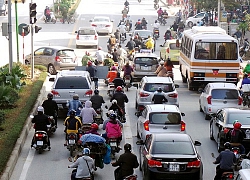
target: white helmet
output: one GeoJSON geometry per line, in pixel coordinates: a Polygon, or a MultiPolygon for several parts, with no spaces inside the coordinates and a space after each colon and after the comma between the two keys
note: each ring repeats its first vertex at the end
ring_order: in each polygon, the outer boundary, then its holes
{"type": "Polygon", "coordinates": [[[117,104],[117,100],[113,99],[115,100],[112,100],[112,104],[117,104]]]}
{"type": "Polygon", "coordinates": [[[43,112],[44,112],[44,108],[42,106],[38,106],[37,111],[40,112],[38,111],[43,112]]]}
{"type": "Polygon", "coordinates": [[[108,113],[109,115],[114,113],[114,111],[113,110],[109,110],[108,113]]]}
{"type": "Polygon", "coordinates": [[[124,22],[121,22],[121,25],[124,25],[124,22]]]}
{"type": "Polygon", "coordinates": [[[164,61],[162,59],[160,62],[160,65],[164,65],[164,61]]]}

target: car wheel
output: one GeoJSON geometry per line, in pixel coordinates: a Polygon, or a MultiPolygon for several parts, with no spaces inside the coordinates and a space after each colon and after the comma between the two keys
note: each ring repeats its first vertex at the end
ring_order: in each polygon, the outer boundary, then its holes
{"type": "Polygon", "coordinates": [[[50,75],[55,75],[56,73],[56,71],[53,65],[51,64],[49,64],[48,67],[48,73],[52,74],[50,75]]]}
{"type": "Polygon", "coordinates": [[[192,28],[193,26],[193,22],[189,21],[188,23],[188,27],[192,28]]]}
{"type": "Polygon", "coordinates": [[[187,83],[187,78],[185,78],[182,74],[182,81],[183,83],[187,83]]]}
{"type": "Polygon", "coordinates": [[[191,81],[190,83],[188,78],[186,78],[188,87],[188,90],[193,91],[193,87],[191,81]]]}
{"type": "Polygon", "coordinates": [[[222,149],[221,143],[222,145],[222,141],[219,135],[217,137],[217,148],[218,152],[221,152],[223,148],[222,149]]]}
{"type": "Polygon", "coordinates": [[[211,116],[209,114],[205,114],[205,120],[211,120],[211,116]]]}
{"type": "Polygon", "coordinates": [[[214,140],[213,134],[212,121],[210,124],[210,140],[214,140]]]}
{"type": "Polygon", "coordinates": [[[143,172],[144,172],[143,175],[143,180],[151,180],[150,177],[150,172],[149,171],[145,166],[143,172]]]}
{"type": "Polygon", "coordinates": [[[135,102],[135,107],[136,111],[138,108],[138,104],[139,103],[135,102]]]}
{"type": "Polygon", "coordinates": [[[200,102],[199,103],[199,111],[202,112],[203,112],[200,102]]]}

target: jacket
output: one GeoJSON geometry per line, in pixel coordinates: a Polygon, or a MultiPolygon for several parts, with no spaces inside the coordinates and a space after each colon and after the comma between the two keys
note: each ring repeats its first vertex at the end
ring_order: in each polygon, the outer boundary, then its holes
{"type": "Polygon", "coordinates": [[[116,138],[120,137],[122,133],[121,132],[121,127],[120,127],[118,122],[117,121],[114,123],[111,121],[109,121],[106,125],[106,130],[108,139],[109,138],[116,138]]]}
{"type": "Polygon", "coordinates": [[[126,95],[127,94],[125,94],[122,92],[116,92],[111,99],[110,102],[113,102],[111,101],[115,99],[116,101],[117,99],[117,105],[121,107],[122,108],[126,107],[125,106],[124,102],[125,103],[128,103],[128,99],[126,95]]]}
{"type": "Polygon", "coordinates": [[[153,96],[152,100],[154,103],[155,104],[161,104],[164,102],[162,101],[167,102],[168,102],[167,98],[165,97],[164,93],[160,92],[162,93],[158,92],[156,92],[153,96]]]}
{"type": "Polygon", "coordinates": [[[92,102],[92,106],[95,110],[99,108],[101,108],[102,104],[105,103],[105,102],[102,96],[98,95],[93,95],[92,97],[91,95],[90,101],[92,102]]]}
{"type": "Polygon", "coordinates": [[[154,47],[154,42],[152,38],[149,38],[145,44],[148,50],[149,49],[153,49],[154,47]]]}
{"type": "Polygon", "coordinates": [[[112,81],[114,84],[114,85],[116,89],[119,85],[120,86],[122,87],[125,86],[124,80],[121,78],[116,78],[112,81]]]}
{"type": "Polygon", "coordinates": [[[132,154],[134,153],[128,152],[123,153],[125,154],[120,155],[119,160],[112,164],[112,166],[120,166],[121,168],[120,172],[118,172],[122,174],[119,176],[123,177],[128,176],[133,174],[134,172],[133,168],[137,168],[139,165],[136,155],[132,154]]]}
{"type": "Polygon", "coordinates": [[[47,125],[51,124],[50,123],[48,119],[48,116],[44,114],[38,114],[37,116],[36,114],[32,120],[32,123],[36,124],[35,125],[35,131],[43,131],[47,132],[47,125]]]}
{"type": "Polygon", "coordinates": [[[90,75],[91,79],[92,78],[96,77],[96,71],[97,71],[95,67],[92,65],[90,67],[89,65],[86,69],[86,71],[88,71],[90,75]]]}
{"type": "Polygon", "coordinates": [[[66,132],[67,134],[72,133],[78,133],[78,129],[81,128],[82,124],[81,120],[77,117],[72,117],[74,118],[70,117],[67,117],[64,122],[64,126],[66,126],[66,132]]]}
{"type": "Polygon", "coordinates": [[[129,50],[133,50],[135,47],[135,42],[132,40],[130,40],[129,43],[128,41],[126,46],[129,50]]]}
{"type": "Polygon", "coordinates": [[[130,74],[134,71],[133,68],[129,65],[130,66],[125,65],[122,69],[123,72],[124,70],[124,76],[128,75],[132,75],[130,74]]]}
{"type": "Polygon", "coordinates": [[[97,114],[93,108],[91,107],[92,105],[91,101],[86,101],[85,104],[85,108],[82,109],[80,115],[82,118],[82,123],[92,123],[94,122],[93,117],[93,116],[97,116],[97,114]]]}
{"type": "Polygon", "coordinates": [[[90,168],[91,173],[95,167],[94,166],[94,161],[91,157],[87,156],[81,156],[83,157],[79,157],[73,164],[69,165],[70,168],[76,168],[77,166],[77,172],[75,177],[78,178],[89,177],[91,176],[89,172],[89,170],[90,168]],[[89,166],[89,168],[88,170],[88,166],[89,166]],[[88,165],[86,164],[88,163],[88,165]]]}
{"type": "Polygon", "coordinates": [[[55,118],[56,114],[58,114],[58,106],[56,102],[57,101],[55,101],[51,99],[48,99],[44,101],[42,105],[43,108],[44,106],[44,114],[51,116],[54,116],[55,118]]]}
{"type": "Polygon", "coordinates": [[[111,83],[117,76],[117,71],[109,71],[107,75],[107,78],[109,78],[109,83],[111,83]]]}
{"type": "Polygon", "coordinates": [[[228,149],[224,150],[226,151],[222,151],[216,159],[217,160],[213,163],[216,164],[220,164],[220,168],[224,170],[231,170],[233,165],[233,163],[237,162],[236,161],[236,158],[233,152],[232,152],[228,149]]]}
{"type": "Polygon", "coordinates": [[[69,100],[68,106],[68,110],[69,110],[67,115],[69,116],[70,109],[71,110],[75,110],[76,111],[76,115],[79,115],[80,113],[80,109],[78,109],[83,107],[81,101],[79,100],[71,100],[70,102],[69,100]]]}
{"type": "Polygon", "coordinates": [[[229,130],[226,135],[226,137],[230,142],[231,143],[242,143],[243,140],[246,136],[244,132],[240,130],[238,130],[232,129],[234,130],[229,130]]]}

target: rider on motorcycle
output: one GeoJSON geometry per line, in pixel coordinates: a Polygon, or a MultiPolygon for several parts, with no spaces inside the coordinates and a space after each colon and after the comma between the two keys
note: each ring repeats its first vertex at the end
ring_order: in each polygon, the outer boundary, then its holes
{"type": "Polygon", "coordinates": [[[159,21],[160,17],[162,17],[162,15],[163,11],[161,7],[157,10],[158,18],[159,21]]]}
{"type": "Polygon", "coordinates": [[[97,132],[99,128],[99,127],[97,123],[92,123],[91,125],[91,129],[84,134],[92,134],[99,135],[99,136],[101,135],[97,132]]]}
{"type": "Polygon", "coordinates": [[[48,93],[47,97],[48,99],[43,102],[42,106],[44,109],[44,114],[45,114],[49,116],[53,116],[55,121],[55,125],[57,128],[57,120],[58,110],[58,106],[56,102],[56,101],[53,100],[53,95],[52,93],[48,93]]]}
{"type": "Polygon", "coordinates": [[[136,154],[131,153],[132,148],[131,145],[132,144],[127,143],[124,145],[124,149],[125,153],[121,155],[120,156],[118,160],[118,161],[112,163],[112,166],[117,167],[115,166],[119,166],[114,172],[115,180],[122,180],[127,176],[132,175],[134,172],[134,168],[137,168],[139,165],[136,154]]]}
{"type": "Polygon", "coordinates": [[[226,140],[227,138],[230,142],[231,146],[235,147],[239,147],[240,151],[240,154],[245,154],[245,147],[241,144],[244,139],[246,136],[245,132],[240,129],[242,125],[241,124],[237,119],[233,124],[234,128],[233,129],[228,131],[226,134],[226,140]]]}
{"type": "Polygon", "coordinates": [[[118,86],[124,87],[125,85],[124,80],[120,77],[120,73],[118,71],[117,73],[117,77],[112,81],[114,84],[115,88],[120,87],[118,86]]]}
{"type": "Polygon", "coordinates": [[[164,36],[165,41],[168,40],[172,39],[172,37],[170,29],[167,29],[164,36]]]}
{"type": "MultiPolygon", "coordinates": [[[[123,36],[124,36],[124,37],[126,41],[126,26],[124,22],[122,22],[118,27],[120,32],[120,36],[123,36]]],[[[121,38],[122,37],[120,37],[120,38],[121,38]]]]}
{"type": "MultiPolygon", "coordinates": [[[[106,126],[110,119],[109,118],[110,115],[115,113],[114,112],[113,110],[109,110],[107,114],[107,118],[108,117],[105,121],[104,119],[103,125],[102,129],[103,128],[104,131],[106,128],[106,126]]],[[[118,102],[116,100],[113,100],[112,103],[111,107],[109,109],[119,108],[117,106],[116,104],[118,102]],[[117,107],[114,107],[112,108],[113,105],[114,105],[117,107]],[[113,103],[113,101],[116,101],[116,102],[113,103]]],[[[123,124],[119,121],[121,120],[116,119],[121,128],[123,127],[123,124]]]]}
{"type": "Polygon", "coordinates": [[[71,133],[75,133],[77,134],[79,129],[81,128],[82,124],[82,123],[79,117],[76,116],[76,111],[72,109],[69,113],[70,116],[65,119],[64,124],[65,128],[64,132],[66,133],[65,139],[65,143],[64,146],[67,146],[67,142],[68,134],[71,133]]]}
{"type": "Polygon", "coordinates": [[[244,74],[241,86],[241,89],[243,85],[246,84],[250,84],[250,79],[248,74],[244,74]]]}
{"type": "Polygon", "coordinates": [[[142,24],[143,29],[147,29],[147,22],[145,18],[143,17],[141,21],[141,26],[142,24]]]}
{"type": "Polygon", "coordinates": [[[127,10],[126,5],[122,11],[122,17],[123,19],[127,17],[128,13],[128,8],[127,10]]]}
{"type": "Polygon", "coordinates": [[[221,175],[222,177],[223,172],[233,172],[232,165],[236,162],[236,158],[234,154],[230,149],[231,149],[231,146],[229,142],[226,142],[224,145],[225,150],[221,152],[220,153],[219,155],[213,163],[214,164],[219,164],[216,168],[216,174],[214,178],[214,180],[221,180],[221,175]]]}
{"type": "Polygon", "coordinates": [[[81,101],[80,102],[78,94],[74,94],[73,96],[73,100],[71,100],[67,103],[68,111],[67,117],[68,115],[69,117],[69,113],[71,110],[75,110],[76,112],[77,117],[79,115],[81,111],[80,109],[83,107],[81,101]]]}
{"type": "Polygon", "coordinates": [[[155,72],[157,75],[158,77],[158,75],[164,67],[164,61],[162,59],[160,62],[160,65],[158,66],[156,71],[155,72]]]}
{"type": "Polygon", "coordinates": [[[94,121],[93,117],[96,116],[97,116],[97,115],[96,111],[92,108],[92,102],[90,101],[86,101],[85,104],[85,108],[82,109],[80,115],[82,119],[82,122],[83,124],[88,123],[93,123],[94,121]]]}
{"type": "Polygon", "coordinates": [[[88,178],[92,177],[93,170],[95,170],[94,160],[89,156],[90,154],[90,149],[88,148],[84,148],[82,152],[83,154],[83,156],[79,157],[74,163],[68,166],[68,168],[77,168],[76,171],[72,171],[71,178],[71,180],[75,180],[84,178],[88,178]]]}
{"type": "MultiPolygon", "coordinates": [[[[50,123],[48,119],[48,116],[44,114],[44,108],[41,106],[40,105],[37,109],[37,116],[36,114],[32,120],[32,124],[33,122],[34,124],[35,133],[37,131],[43,131],[47,132],[47,125],[50,125],[50,123]]],[[[49,151],[51,149],[50,144],[50,140],[48,134],[47,137],[47,143],[49,151]]],[[[35,136],[34,136],[31,143],[31,147],[35,147],[36,145],[34,144],[35,136]]]]}
{"type": "Polygon", "coordinates": [[[92,106],[94,109],[95,110],[99,109],[100,107],[101,109],[102,104],[105,103],[105,102],[102,96],[100,95],[99,94],[99,90],[95,89],[94,91],[94,95],[92,97],[91,95],[90,101],[92,102],[92,106]]]}
{"type": "Polygon", "coordinates": [[[130,83],[134,82],[133,81],[132,78],[132,74],[131,76],[132,72],[134,72],[133,68],[131,68],[133,67],[129,65],[129,62],[125,63],[127,64],[122,68],[122,71],[124,71],[124,77],[123,75],[124,81],[126,76],[130,76],[130,83]]]}
{"type": "Polygon", "coordinates": [[[177,25],[176,21],[174,21],[174,24],[170,26],[170,29],[174,28],[173,29],[173,31],[177,32],[178,28],[178,23],[177,25]]]}
{"type": "Polygon", "coordinates": [[[135,25],[135,30],[142,30],[142,24],[140,19],[139,18],[135,25]]]}
{"type": "Polygon", "coordinates": [[[117,121],[116,118],[116,114],[111,114],[109,117],[110,120],[109,121],[106,125],[106,129],[105,129],[107,134],[107,138],[116,138],[118,140],[118,144],[122,139],[122,131],[121,127],[117,121]]]}
{"type": "Polygon", "coordinates": [[[124,2],[124,6],[127,7],[129,6],[129,2],[127,0],[124,2]]]}
{"type": "Polygon", "coordinates": [[[109,73],[107,74],[108,82],[110,83],[114,82],[113,81],[117,76],[117,70],[115,66],[112,66],[111,70],[107,72],[109,73]]]}
{"type": "Polygon", "coordinates": [[[109,52],[111,52],[111,48],[115,46],[117,42],[115,36],[113,35],[111,35],[108,41],[108,46],[107,47],[109,52]]]}
{"type": "Polygon", "coordinates": [[[164,93],[163,92],[162,88],[160,87],[159,86],[157,90],[154,94],[152,100],[154,103],[155,104],[160,104],[167,103],[168,102],[167,98],[166,98],[164,93]]]}
{"type": "Polygon", "coordinates": [[[243,73],[245,73],[250,74],[250,61],[248,61],[243,71],[243,73]]]}
{"type": "Polygon", "coordinates": [[[135,47],[136,44],[135,43],[131,37],[130,40],[131,41],[128,41],[125,47],[127,47],[129,51],[133,51],[135,47]]]}

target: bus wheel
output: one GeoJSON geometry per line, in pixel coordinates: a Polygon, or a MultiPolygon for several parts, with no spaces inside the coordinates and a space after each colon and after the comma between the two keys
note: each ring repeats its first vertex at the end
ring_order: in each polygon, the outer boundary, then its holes
{"type": "Polygon", "coordinates": [[[182,81],[183,83],[187,83],[187,78],[182,75],[182,81]]]}
{"type": "Polygon", "coordinates": [[[187,78],[186,77],[188,88],[188,90],[192,91],[193,89],[192,83],[188,81],[190,80],[187,78]]]}

